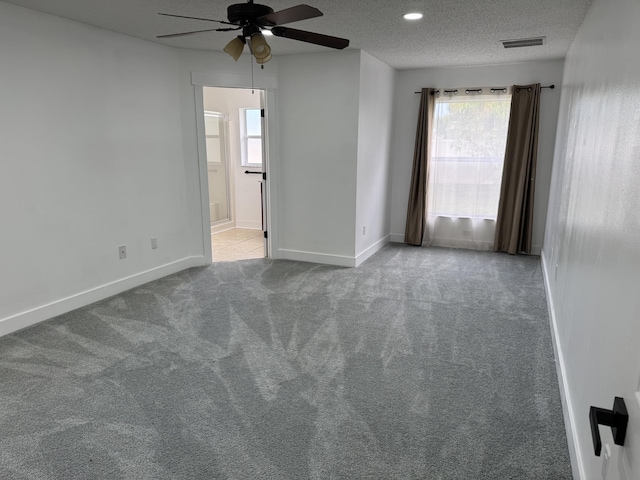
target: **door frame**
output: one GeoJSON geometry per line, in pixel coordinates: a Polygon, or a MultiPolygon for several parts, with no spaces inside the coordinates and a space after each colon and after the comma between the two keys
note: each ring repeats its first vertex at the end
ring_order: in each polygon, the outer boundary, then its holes
{"type": "Polygon", "coordinates": [[[205,73],[191,72],[191,80],[194,90],[196,133],[201,210],[202,248],[205,264],[211,264],[213,260],[212,255],[208,183],[207,170],[206,147],[204,128],[204,106],[203,87],[210,87],[254,89],[264,91],[264,102],[266,130],[266,134],[263,140],[263,172],[267,173],[264,185],[266,190],[264,206],[267,218],[266,227],[268,234],[266,245],[270,258],[277,258],[275,254],[278,250],[277,219],[277,190],[276,158],[277,146],[276,111],[277,78],[272,76],[262,76],[253,80],[253,86],[251,75],[205,73]]]}

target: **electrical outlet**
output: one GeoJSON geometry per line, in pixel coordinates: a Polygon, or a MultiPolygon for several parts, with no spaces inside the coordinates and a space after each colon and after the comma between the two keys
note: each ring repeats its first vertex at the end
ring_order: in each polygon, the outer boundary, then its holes
{"type": "Polygon", "coordinates": [[[151,248],[153,249],[157,249],[158,247],[157,241],[157,237],[152,237],[151,240],[151,248]]]}
{"type": "Polygon", "coordinates": [[[122,245],[118,247],[119,257],[120,259],[124,259],[127,257],[126,246],[124,245],[122,245]]]}
{"type": "Polygon", "coordinates": [[[363,236],[366,235],[366,226],[363,226],[362,229],[362,234],[363,236]]]}

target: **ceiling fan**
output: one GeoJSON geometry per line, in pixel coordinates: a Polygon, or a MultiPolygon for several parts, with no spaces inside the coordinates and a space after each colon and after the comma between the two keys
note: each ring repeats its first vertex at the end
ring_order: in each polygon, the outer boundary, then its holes
{"type": "Polygon", "coordinates": [[[250,52],[255,57],[257,64],[264,64],[272,58],[271,50],[262,32],[269,31],[275,36],[287,38],[337,49],[345,49],[349,44],[349,40],[345,39],[282,26],[289,23],[322,16],[322,12],[316,8],[302,4],[275,12],[272,8],[265,5],[254,4],[252,0],[248,0],[247,3],[232,4],[227,9],[228,22],[206,18],[160,13],[160,15],[172,17],[200,20],[219,23],[227,27],[191,31],[158,36],[155,38],[171,38],[205,32],[216,31],[224,32],[231,31],[241,31],[242,33],[229,42],[223,50],[237,61],[242,53],[245,44],[249,45],[250,52]]]}

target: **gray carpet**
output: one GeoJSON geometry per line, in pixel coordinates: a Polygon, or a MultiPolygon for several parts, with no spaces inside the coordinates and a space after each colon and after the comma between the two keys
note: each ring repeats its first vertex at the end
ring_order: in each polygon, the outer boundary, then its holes
{"type": "Polygon", "coordinates": [[[571,479],[539,258],[467,251],[390,245],[355,270],[287,261],[251,260],[192,269],[154,282],[0,339],[0,477],[4,479],[435,479],[571,479]]]}

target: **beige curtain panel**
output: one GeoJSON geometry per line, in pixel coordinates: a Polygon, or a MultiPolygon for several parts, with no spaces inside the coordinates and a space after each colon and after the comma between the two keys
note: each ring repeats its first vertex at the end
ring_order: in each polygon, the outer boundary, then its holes
{"type": "Polygon", "coordinates": [[[434,88],[422,88],[421,93],[420,106],[418,118],[413,164],[405,230],[405,243],[418,246],[422,245],[426,226],[427,188],[431,150],[431,133],[433,122],[435,106],[434,88]]]}
{"type": "Polygon", "coordinates": [[[540,98],[541,87],[539,83],[525,86],[513,85],[511,108],[501,188],[494,243],[494,251],[500,251],[512,254],[531,252],[532,230],[539,122],[540,98]]]}

